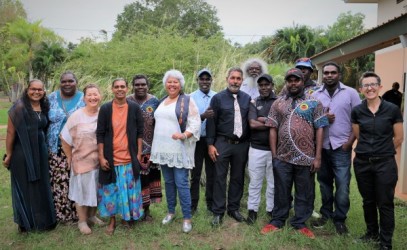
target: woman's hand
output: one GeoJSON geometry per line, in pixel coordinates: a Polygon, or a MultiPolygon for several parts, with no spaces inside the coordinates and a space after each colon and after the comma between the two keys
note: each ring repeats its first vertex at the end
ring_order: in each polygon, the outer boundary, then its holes
{"type": "Polygon", "coordinates": [[[71,169],[72,159],[71,157],[67,157],[67,169],[70,170],[71,169]]]}
{"type": "Polygon", "coordinates": [[[177,132],[173,134],[172,135],[172,139],[175,140],[183,140],[187,139],[187,137],[185,133],[181,133],[177,132]]]}
{"type": "Polygon", "coordinates": [[[107,158],[101,157],[99,159],[100,165],[102,170],[106,171],[110,170],[109,162],[105,159],[107,158]]]}

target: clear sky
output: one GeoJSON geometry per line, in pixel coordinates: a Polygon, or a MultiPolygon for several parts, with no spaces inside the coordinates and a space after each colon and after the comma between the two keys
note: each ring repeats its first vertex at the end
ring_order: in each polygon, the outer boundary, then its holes
{"type": "MultiPolygon", "coordinates": [[[[377,18],[377,4],[346,4],[341,0],[309,0],[305,1],[297,0],[205,0],[216,8],[225,37],[233,42],[244,44],[257,41],[263,36],[272,35],[278,29],[291,26],[295,24],[304,24],[313,27],[333,25],[340,13],[350,11],[354,13],[360,12],[365,14],[365,27],[370,28],[376,26],[377,18]]],[[[42,20],[42,25],[53,30],[68,41],[78,43],[81,37],[100,37],[100,30],[107,30],[109,37],[113,33],[117,15],[121,13],[125,5],[135,0],[21,0],[27,12],[29,21],[42,20]]]]}

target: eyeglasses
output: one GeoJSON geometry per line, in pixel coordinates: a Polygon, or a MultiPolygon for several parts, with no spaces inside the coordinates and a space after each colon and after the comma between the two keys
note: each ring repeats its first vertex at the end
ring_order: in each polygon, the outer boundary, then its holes
{"type": "Polygon", "coordinates": [[[328,74],[335,75],[339,73],[336,71],[324,71],[323,74],[326,75],[330,75],[328,74]]]}
{"type": "Polygon", "coordinates": [[[366,89],[370,87],[373,88],[375,88],[379,86],[379,83],[375,82],[377,83],[367,83],[361,84],[361,87],[366,89]]]}
{"type": "Polygon", "coordinates": [[[61,84],[71,83],[74,83],[76,81],[74,79],[71,79],[67,80],[63,80],[62,79],[61,84]]]}
{"type": "Polygon", "coordinates": [[[44,90],[39,88],[29,88],[29,91],[34,92],[44,92],[44,90]]]}

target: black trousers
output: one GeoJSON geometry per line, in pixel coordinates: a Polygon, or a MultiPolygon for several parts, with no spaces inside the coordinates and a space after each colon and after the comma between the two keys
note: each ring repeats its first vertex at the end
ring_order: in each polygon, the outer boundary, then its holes
{"type": "Polygon", "coordinates": [[[356,155],[353,162],[355,174],[357,180],[358,188],[363,199],[363,206],[365,222],[367,227],[367,233],[374,234],[379,234],[381,245],[391,247],[393,234],[395,226],[394,211],[394,199],[395,187],[398,179],[397,166],[394,156],[384,158],[379,161],[375,160],[371,160],[356,155]],[[378,211],[380,216],[378,221],[378,211]]]}
{"type": "Polygon", "coordinates": [[[205,161],[206,185],[205,196],[206,200],[206,204],[208,209],[212,209],[213,192],[214,178],[214,162],[210,158],[208,152],[208,148],[207,143],[205,137],[201,137],[199,141],[196,143],[195,156],[194,154],[195,166],[191,171],[191,181],[190,185],[191,199],[192,202],[191,205],[193,209],[197,208],[199,200],[200,181],[203,165],[205,161]]]}
{"type": "Polygon", "coordinates": [[[226,210],[226,201],[227,177],[230,165],[230,178],[227,199],[227,211],[234,211],[239,210],[244,187],[244,179],[245,167],[247,163],[248,157],[249,142],[244,142],[237,144],[230,144],[224,137],[218,137],[214,145],[217,149],[219,155],[215,163],[215,171],[212,210],[215,215],[223,215],[226,210]]]}

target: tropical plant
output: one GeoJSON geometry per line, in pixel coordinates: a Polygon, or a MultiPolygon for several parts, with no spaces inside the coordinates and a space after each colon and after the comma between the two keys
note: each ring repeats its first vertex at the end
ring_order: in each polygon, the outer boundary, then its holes
{"type": "Polygon", "coordinates": [[[53,75],[55,68],[63,62],[66,56],[65,49],[58,43],[53,42],[49,43],[42,41],[40,47],[35,53],[33,63],[33,68],[35,76],[40,79],[45,83],[47,83],[49,78],[53,75]]]}

